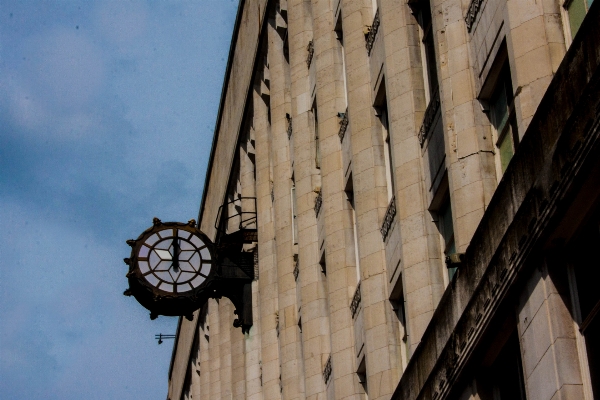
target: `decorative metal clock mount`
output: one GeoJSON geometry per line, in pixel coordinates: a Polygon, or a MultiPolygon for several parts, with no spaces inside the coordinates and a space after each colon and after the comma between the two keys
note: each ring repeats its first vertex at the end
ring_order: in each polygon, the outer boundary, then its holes
{"type": "Polygon", "coordinates": [[[248,252],[243,249],[244,244],[255,242],[257,234],[255,227],[257,213],[253,212],[254,229],[247,229],[248,220],[240,222],[240,229],[228,235],[220,235],[216,245],[203,233],[197,228],[195,220],[191,220],[187,223],[171,222],[163,222],[155,217],[153,221],[153,226],[146,230],[136,239],[126,240],[132,248],[131,256],[123,261],[130,267],[127,276],[130,287],[123,293],[128,296],[134,296],[139,303],[149,310],[151,319],[155,319],[158,315],[173,316],[185,316],[188,320],[193,320],[193,312],[203,306],[209,298],[228,297],[234,305],[237,317],[232,324],[236,327],[241,327],[245,333],[252,324],[251,283],[254,278],[254,252],[248,252]]]}

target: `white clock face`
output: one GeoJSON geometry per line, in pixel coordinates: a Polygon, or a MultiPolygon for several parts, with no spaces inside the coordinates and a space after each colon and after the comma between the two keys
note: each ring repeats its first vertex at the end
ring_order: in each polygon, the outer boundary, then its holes
{"type": "Polygon", "coordinates": [[[165,292],[178,293],[187,292],[200,286],[210,274],[212,266],[212,257],[206,243],[198,236],[188,231],[175,228],[165,228],[150,236],[143,244],[138,253],[138,264],[143,277],[152,285],[165,292]]]}

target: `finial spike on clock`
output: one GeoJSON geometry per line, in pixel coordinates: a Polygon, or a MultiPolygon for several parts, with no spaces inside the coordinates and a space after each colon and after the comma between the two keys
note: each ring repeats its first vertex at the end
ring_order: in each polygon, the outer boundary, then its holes
{"type": "Polygon", "coordinates": [[[156,226],[160,225],[162,222],[159,218],[155,217],[153,219],[153,225],[156,226]]]}

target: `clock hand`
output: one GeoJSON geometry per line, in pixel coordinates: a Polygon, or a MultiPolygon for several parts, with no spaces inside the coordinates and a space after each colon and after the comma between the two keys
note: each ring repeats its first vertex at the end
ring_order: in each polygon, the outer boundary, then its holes
{"type": "MultiPolygon", "coordinates": [[[[179,268],[179,258],[180,250],[177,236],[174,236],[172,244],[173,248],[173,262],[172,266],[176,272],[179,268]]],[[[177,234],[178,233],[174,234],[177,235],[177,234]]]]}

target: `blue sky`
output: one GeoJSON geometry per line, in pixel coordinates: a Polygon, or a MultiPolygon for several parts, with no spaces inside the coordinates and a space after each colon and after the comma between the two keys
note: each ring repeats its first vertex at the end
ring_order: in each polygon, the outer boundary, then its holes
{"type": "Polygon", "coordinates": [[[27,1],[1,0],[0,9],[0,392],[5,399],[165,399],[172,341],[157,346],[154,333],[175,333],[177,318],[160,317],[151,322],[147,311],[133,299],[121,295],[127,287],[123,258],[130,255],[125,239],[137,237],[156,216],[164,220],[186,221],[197,216],[232,31],[238,2],[233,0],[157,1],[27,1]]]}

